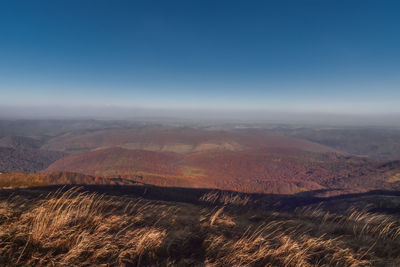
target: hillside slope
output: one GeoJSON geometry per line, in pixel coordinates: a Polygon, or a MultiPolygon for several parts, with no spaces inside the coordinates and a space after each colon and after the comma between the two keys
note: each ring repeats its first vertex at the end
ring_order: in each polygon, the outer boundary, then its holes
{"type": "Polygon", "coordinates": [[[129,178],[144,183],[167,186],[202,187],[250,192],[286,194],[312,190],[329,189],[351,189],[356,192],[374,189],[393,189],[398,188],[400,179],[395,180],[400,170],[397,166],[385,166],[380,162],[365,158],[354,157],[333,153],[317,153],[291,149],[266,149],[239,151],[213,150],[183,154],[179,153],[138,150],[131,150],[120,148],[110,148],[66,156],[50,165],[45,172],[66,171],[72,171],[96,176],[129,178]]]}
{"type": "Polygon", "coordinates": [[[92,176],[79,173],[67,172],[39,173],[8,172],[0,173],[0,188],[24,188],[44,186],[55,185],[72,185],[70,184],[79,185],[127,185],[140,184],[133,180],[127,179],[123,179],[119,177],[109,178],[105,178],[92,176]]]}
{"type": "Polygon", "coordinates": [[[0,147],[0,171],[6,172],[9,171],[35,172],[40,171],[46,168],[52,163],[57,160],[63,157],[65,153],[57,151],[50,151],[38,149],[10,148],[12,147],[0,147]]]}
{"type": "Polygon", "coordinates": [[[85,133],[69,133],[53,139],[46,143],[42,148],[49,150],[61,151],[74,153],[75,152],[89,151],[114,147],[121,147],[126,149],[184,153],[194,152],[217,149],[233,151],[237,151],[261,148],[272,148],[276,147],[298,149],[315,152],[333,152],[334,149],[312,142],[291,137],[284,136],[280,134],[259,130],[209,130],[198,129],[187,127],[178,127],[148,126],[134,129],[111,129],[92,131],[85,133]]]}

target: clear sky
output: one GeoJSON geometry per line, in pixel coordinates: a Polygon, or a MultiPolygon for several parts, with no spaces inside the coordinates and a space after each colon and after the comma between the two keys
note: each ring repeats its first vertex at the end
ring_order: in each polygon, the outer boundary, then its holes
{"type": "Polygon", "coordinates": [[[5,0],[0,2],[0,106],[105,106],[129,108],[155,108],[237,109],[348,113],[400,113],[400,1],[341,0],[207,1],[157,1],[77,0],[25,1],[5,0]]]}

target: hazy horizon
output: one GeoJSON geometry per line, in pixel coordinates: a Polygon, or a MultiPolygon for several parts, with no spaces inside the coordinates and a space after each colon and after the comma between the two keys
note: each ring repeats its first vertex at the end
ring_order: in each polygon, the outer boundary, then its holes
{"type": "Polygon", "coordinates": [[[25,119],[29,120],[54,119],[74,119],[79,120],[86,119],[109,120],[145,120],[163,122],[173,121],[212,122],[219,122],[277,124],[308,124],[338,126],[386,126],[400,127],[400,113],[381,113],[359,114],[311,112],[291,112],[279,110],[237,109],[189,109],[135,108],[108,106],[104,107],[92,106],[50,106],[22,107],[0,106],[0,120],[4,120],[25,119]]]}

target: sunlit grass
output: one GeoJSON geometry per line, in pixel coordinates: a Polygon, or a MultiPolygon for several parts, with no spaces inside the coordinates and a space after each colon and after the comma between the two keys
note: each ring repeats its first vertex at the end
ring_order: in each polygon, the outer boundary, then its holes
{"type": "Polygon", "coordinates": [[[397,266],[400,262],[400,221],[394,217],[365,210],[348,209],[343,215],[326,211],[319,207],[315,208],[307,207],[298,209],[293,212],[276,212],[248,208],[254,204],[248,195],[215,191],[202,196],[200,200],[205,205],[194,205],[175,202],[152,201],[139,198],[115,197],[82,192],[77,187],[66,191],[61,190],[44,197],[39,197],[32,201],[19,194],[0,202],[0,265],[74,265],[72,266],[106,264],[110,265],[157,266],[296,266],[397,266]]]}

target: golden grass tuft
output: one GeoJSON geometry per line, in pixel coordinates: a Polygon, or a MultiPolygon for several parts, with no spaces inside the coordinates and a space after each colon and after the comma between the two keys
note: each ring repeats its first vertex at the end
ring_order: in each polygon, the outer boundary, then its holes
{"type": "Polygon", "coordinates": [[[250,199],[251,198],[247,195],[243,194],[234,192],[230,192],[230,193],[222,191],[215,191],[207,193],[200,197],[200,201],[207,203],[214,204],[232,205],[235,206],[245,206],[249,203],[250,199]]]}
{"type": "MultiPolygon", "coordinates": [[[[79,188],[74,188],[65,192],[59,191],[38,202],[37,206],[30,211],[22,214],[18,220],[7,220],[3,223],[3,227],[7,227],[7,231],[0,232],[0,240],[8,242],[8,246],[2,247],[2,258],[6,257],[7,261],[17,263],[24,262],[29,265],[77,264],[90,263],[101,263],[105,261],[115,264],[121,264],[125,262],[135,262],[139,263],[145,258],[149,261],[154,260],[154,251],[159,248],[166,234],[165,230],[158,227],[156,223],[166,215],[163,211],[164,205],[155,205],[147,201],[123,202],[110,198],[106,199],[101,195],[79,192],[79,188]],[[10,246],[25,244],[16,251],[12,251],[10,246]],[[157,217],[149,215],[157,212],[157,217]]],[[[10,213],[1,210],[3,215],[10,213]]],[[[2,202],[4,206],[8,202],[2,202]]]]}

